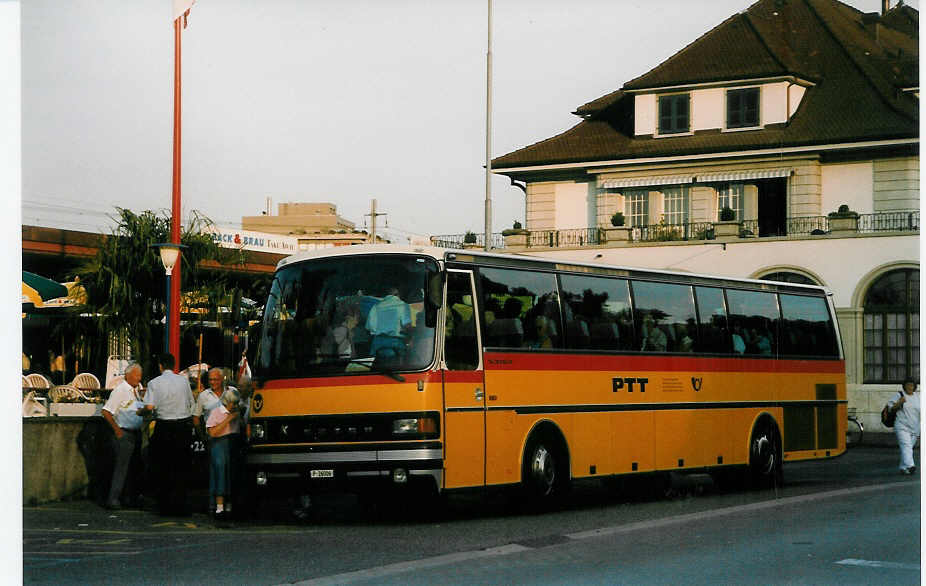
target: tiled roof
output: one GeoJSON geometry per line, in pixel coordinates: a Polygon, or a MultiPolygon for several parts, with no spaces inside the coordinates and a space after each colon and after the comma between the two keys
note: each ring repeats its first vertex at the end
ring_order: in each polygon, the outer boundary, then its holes
{"type": "Polygon", "coordinates": [[[918,99],[899,90],[918,86],[918,12],[906,6],[897,6],[883,17],[862,13],[836,0],[759,0],[745,12],[732,16],[652,70],[624,84],[623,88],[578,107],[575,112],[586,119],[559,135],[494,159],[494,169],[549,164],[678,155],[914,137],[918,136],[918,99]],[[634,136],[633,95],[627,91],[654,89],[676,85],[731,81],[788,75],[812,82],[791,122],[748,132],[725,133],[710,131],[655,140],[650,136],[634,136]]]}

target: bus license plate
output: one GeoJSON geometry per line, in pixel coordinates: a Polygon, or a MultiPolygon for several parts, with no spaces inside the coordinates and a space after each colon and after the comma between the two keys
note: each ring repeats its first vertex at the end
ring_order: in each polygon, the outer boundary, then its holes
{"type": "Polygon", "coordinates": [[[310,478],[333,478],[334,474],[333,470],[329,469],[322,470],[310,470],[310,478]]]}

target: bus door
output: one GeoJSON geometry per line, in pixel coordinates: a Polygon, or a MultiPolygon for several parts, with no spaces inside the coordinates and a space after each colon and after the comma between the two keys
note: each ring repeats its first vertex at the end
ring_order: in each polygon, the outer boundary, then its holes
{"type": "Polygon", "coordinates": [[[444,368],[443,373],[444,395],[444,418],[445,488],[480,486],[485,484],[485,387],[480,345],[479,324],[472,271],[451,270],[447,271],[447,299],[445,305],[444,368]]]}

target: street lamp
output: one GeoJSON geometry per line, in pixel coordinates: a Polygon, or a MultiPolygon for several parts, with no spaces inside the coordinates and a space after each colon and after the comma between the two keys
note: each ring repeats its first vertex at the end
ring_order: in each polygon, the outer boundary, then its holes
{"type": "Polygon", "coordinates": [[[186,247],[185,245],[170,243],[157,243],[150,246],[158,248],[162,264],[165,270],[166,281],[165,315],[164,334],[164,353],[169,352],[169,333],[170,309],[171,287],[171,276],[175,265],[180,257],[181,249],[186,247]]]}

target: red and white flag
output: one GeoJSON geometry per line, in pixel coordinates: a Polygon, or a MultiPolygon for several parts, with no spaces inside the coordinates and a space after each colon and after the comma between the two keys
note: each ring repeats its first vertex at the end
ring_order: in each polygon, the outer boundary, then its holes
{"type": "Polygon", "coordinates": [[[195,0],[172,0],[173,10],[172,22],[185,15],[189,11],[193,4],[194,4],[195,0]]]}

